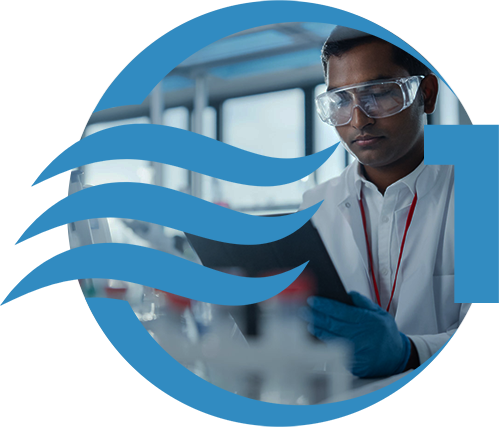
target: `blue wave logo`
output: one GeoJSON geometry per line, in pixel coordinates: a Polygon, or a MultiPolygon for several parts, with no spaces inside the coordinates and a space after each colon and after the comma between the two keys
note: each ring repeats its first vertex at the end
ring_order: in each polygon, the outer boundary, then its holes
{"type": "MultiPolygon", "coordinates": [[[[19,239],[18,243],[59,226],[83,220],[114,217],[146,221],[214,240],[239,244],[262,244],[281,239],[301,228],[316,213],[320,203],[300,212],[280,217],[258,217],[237,212],[177,191],[148,184],[128,183],[111,183],[85,189],[71,195],[51,207],[36,220],[19,239]]],[[[151,249],[113,243],[91,245],[73,249],[50,259],[24,278],[7,297],[6,302],[47,285],[74,279],[93,278],[117,279],[149,286],[200,301],[228,305],[242,305],[260,302],[278,294],[293,282],[305,268],[306,263],[286,273],[264,278],[250,278],[234,276],[204,267],[178,257],[151,249]],[[164,277],[165,268],[172,280],[165,284],[164,277]]],[[[207,174],[213,177],[247,185],[279,185],[297,180],[309,175],[330,157],[337,145],[310,156],[296,159],[279,159],[257,155],[190,132],[164,126],[146,125],[128,125],[105,130],[81,140],[66,150],[43,171],[35,184],[76,167],[105,160],[124,159],[140,159],[164,163],[207,174]]]]}
{"type": "MultiPolygon", "coordinates": [[[[112,217],[133,219],[158,224],[214,240],[247,245],[263,244],[284,238],[298,229],[314,215],[321,203],[289,216],[270,218],[255,217],[230,210],[173,190],[145,184],[114,183],[88,188],[68,196],[44,212],[21,236],[19,243],[62,225],[83,220],[112,217]]],[[[34,185],[79,166],[114,159],[138,159],[168,164],[234,183],[256,186],[277,186],[296,181],[311,174],[331,156],[336,145],[308,157],[292,159],[271,158],[244,151],[203,136],[166,126],[146,125],[126,125],[98,132],[72,145],[51,163],[40,175],[34,185]]],[[[299,276],[306,264],[277,275],[263,278],[246,278],[215,271],[163,252],[137,246],[111,243],[89,245],[73,249],[53,257],[32,271],[11,291],[4,303],[51,284],[82,278],[106,278],[138,283],[189,298],[222,305],[245,305],[265,300],[281,292],[299,276]],[[166,268],[173,279],[165,283],[163,279],[166,268]]],[[[391,394],[410,380],[431,361],[391,386],[354,400],[323,405],[299,406],[277,405],[249,399],[230,393],[201,379],[180,365],[156,343],[142,326],[128,304],[122,301],[95,298],[86,300],[97,321],[113,345],[134,368],[156,386],[176,399],[203,412],[237,422],[271,425],[297,425],[321,422],[344,416],[369,406],[391,394]]],[[[398,45],[426,63],[418,53],[386,30],[364,19],[333,8],[309,3],[270,1],[233,6],[197,18],[171,31],[143,51],[119,75],[104,94],[95,111],[141,103],[162,78],[193,53],[222,38],[249,28],[285,22],[327,22],[364,30],[398,45]]]]}

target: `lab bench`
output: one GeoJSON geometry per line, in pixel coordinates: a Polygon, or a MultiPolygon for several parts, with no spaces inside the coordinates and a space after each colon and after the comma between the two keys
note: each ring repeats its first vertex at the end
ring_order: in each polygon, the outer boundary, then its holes
{"type": "MultiPolygon", "coordinates": [[[[10,324],[13,330],[34,355],[35,369],[39,376],[44,405],[121,405],[140,404],[139,387],[139,376],[118,354],[104,336],[95,322],[79,314],[76,307],[0,307],[0,313],[10,324]]],[[[372,381],[355,379],[345,372],[341,372],[342,380],[335,383],[335,396],[339,392],[352,393],[352,388],[360,390],[372,381]]],[[[242,384],[228,385],[226,380],[230,373],[226,377],[227,360],[220,360],[220,365],[224,365],[224,369],[218,371],[213,383],[244,395],[240,390],[242,384]]],[[[161,340],[161,322],[145,322],[149,333],[164,347],[168,348],[161,340]]],[[[258,359],[258,350],[251,350],[247,347],[241,349],[242,352],[253,351],[252,355],[248,353],[248,360],[255,360],[255,367],[260,366],[258,359]]],[[[317,388],[324,387],[324,382],[328,374],[324,372],[316,372],[317,388]]],[[[331,389],[329,394],[315,397],[313,403],[331,400],[331,389]]],[[[194,372],[203,379],[210,379],[199,364],[198,370],[194,372]]],[[[212,373],[217,369],[216,363],[211,363],[212,373]]],[[[270,371],[262,370],[263,375],[271,375],[270,371]]],[[[255,392],[247,391],[248,398],[255,392]]],[[[239,369],[236,364],[233,369],[239,369]]]]}
{"type": "MultiPolygon", "coordinates": [[[[8,322],[18,337],[33,352],[36,371],[39,375],[43,400],[42,404],[49,405],[140,405],[144,387],[139,387],[139,382],[143,385],[145,381],[123,360],[105,337],[96,323],[78,314],[76,307],[0,307],[0,313],[8,322]]],[[[442,364],[445,359],[445,351],[442,358],[436,359],[442,366],[433,364],[406,388],[408,395],[406,400],[408,404],[430,404],[444,401],[448,404],[471,402],[470,397],[480,391],[488,400],[482,402],[488,405],[492,395],[484,389],[497,389],[499,370],[461,369],[469,365],[469,361],[453,370],[448,370],[456,365],[442,364]],[[461,389],[449,388],[451,383],[461,385],[461,389]],[[470,378],[474,379],[471,391],[470,378]]],[[[329,390],[327,396],[317,397],[315,403],[328,403],[350,399],[372,392],[388,385],[408,374],[409,372],[383,379],[359,379],[342,372],[342,386],[335,391],[329,390]]],[[[161,322],[147,322],[146,329],[165,348],[161,340],[161,322]]],[[[231,386],[224,382],[223,373],[211,382],[230,390],[231,386]]],[[[205,379],[210,379],[201,366],[195,374],[205,379]]],[[[316,373],[328,376],[328,372],[316,373]]],[[[158,400],[157,404],[168,405],[158,400]]],[[[224,365],[227,361],[219,360],[224,365]]],[[[248,397],[252,397],[248,390],[248,397]]]]}

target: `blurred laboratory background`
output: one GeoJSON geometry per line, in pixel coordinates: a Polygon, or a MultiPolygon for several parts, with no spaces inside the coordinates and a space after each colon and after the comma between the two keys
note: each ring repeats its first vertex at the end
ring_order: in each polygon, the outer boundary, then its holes
{"type": "MultiPolygon", "coordinates": [[[[1,139],[19,144],[36,142],[47,147],[47,157],[56,156],[49,148],[58,146],[60,151],[77,140],[106,128],[129,123],[156,123],[186,129],[259,154],[276,157],[297,157],[317,152],[339,141],[334,128],[322,123],[315,112],[314,97],[325,90],[319,51],[334,25],[317,23],[288,23],[255,28],[221,40],[201,50],[183,62],[159,84],[142,105],[122,107],[90,114],[100,96],[126,64],[148,45],[182,22],[96,22],[4,22],[0,29],[0,65],[8,78],[0,80],[3,101],[0,105],[1,139]]],[[[471,124],[499,122],[499,56],[497,45],[498,24],[494,22],[415,22],[377,21],[412,45],[444,76],[456,94],[457,98],[442,84],[437,112],[429,117],[429,124],[471,124]]],[[[242,212],[257,214],[291,212],[299,206],[304,191],[339,174],[352,159],[339,147],[331,158],[311,176],[281,187],[260,187],[244,186],[199,175],[173,166],[134,160],[118,160],[82,166],[84,185],[94,185],[106,182],[133,181],[166,186],[242,212]]],[[[146,229],[135,224],[135,235],[146,239],[141,244],[167,249],[165,245],[149,236],[146,229]]],[[[116,239],[128,232],[120,224],[113,224],[116,239]]],[[[164,232],[171,241],[181,233],[165,228],[164,232]]],[[[469,159],[479,159],[480,153],[472,152],[469,159]]],[[[182,241],[176,241],[177,248],[183,249],[182,241]]]]}
{"type": "MultiPolygon", "coordinates": [[[[173,21],[120,21],[30,22],[2,22],[0,29],[0,68],[7,78],[0,79],[0,137],[4,142],[29,147],[36,145],[46,164],[74,142],[103,129],[125,124],[140,123],[162,124],[191,131],[261,155],[288,158],[304,156],[320,151],[340,141],[335,129],[321,122],[315,111],[314,98],[325,90],[320,54],[322,45],[334,26],[329,24],[298,22],[259,27],[228,37],[208,46],[187,59],[161,81],[142,105],[121,107],[90,114],[99,98],[119,72],[149,44],[181,23],[173,21]]],[[[499,54],[498,44],[499,26],[497,22],[443,22],[437,21],[405,22],[393,20],[376,22],[410,43],[443,75],[455,92],[457,98],[442,84],[436,113],[428,117],[430,125],[499,123],[499,54]]],[[[297,209],[306,190],[339,174],[353,160],[340,145],[329,160],[311,175],[297,182],[278,187],[251,187],[219,180],[168,165],[138,160],[118,160],[84,165],[72,173],[78,185],[70,193],[88,186],[112,182],[140,182],[168,187],[241,212],[258,215],[292,212],[297,209]]],[[[102,240],[143,245],[197,261],[180,231],[132,220],[111,218],[107,223],[91,225],[96,243],[96,230],[104,228],[102,240]]],[[[157,329],[151,322],[163,315],[158,305],[192,308],[191,320],[175,315],[171,323],[199,322],[216,314],[210,307],[197,305],[149,290],[134,288],[137,293],[126,298],[137,303],[137,315],[159,341],[157,329]]],[[[314,393],[282,396],[271,390],[264,394],[258,376],[245,382],[246,396],[281,403],[318,403],[331,397],[320,378],[315,380],[314,393]]],[[[171,346],[189,360],[184,364],[204,378],[210,376],[196,362],[193,351],[171,346]]],[[[118,298],[131,286],[114,282],[105,284],[107,296],[118,298]]],[[[99,278],[92,283],[79,283],[85,296],[99,295],[99,278]]],[[[332,385],[339,393],[351,389],[351,379],[345,378],[332,385]]],[[[338,348],[331,363],[339,363],[347,357],[348,349],[338,348]]],[[[479,162],[483,155],[470,146],[470,162],[479,162]]],[[[221,375],[220,386],[233,391],[243,383],[222,384],[225,377],[221,375]]],[[[325,363],[318,348],[314,364],[325,363]]],[[[216,357],[212,357],[214,371],[231,368],[216,366],[216,357]]],[[[123,403],[138,403],[128,396],[123,403]]],[[[82,402],[76,395],[68,403],[82,402]]],[[[232,333],[230,340],[243,340],[232,333]]],[[[68,248],[79,245],[68,240],[68,248]]],[[[32,171],[33,181],[40,171],[32,171]]]]}
{"type": "MultiPolygon", "coordinates": [[[[228,37],[210,45],[188,58],[164,78],[141,105],[120,107],[98,112],[91,116],[83,136],[111,127],[134,123],[148,123],[161,124],[188,130],[258,154],[275,157],[297,157],[317,152],[339,141],[338,136],[333,128],[323,123],[316,114],[314,100],[325,88],[320,55],[321,47],[334,26],[320,23],[285,23],[256,28],[228,37]]],[[[300,181],[279,187],[251,187],[219,180],[167,165],[131,160],[101,162],[84,167],[84,183],[94,185],[106,182],[128,181],[149,183],[169,187],[242,212],[258,214],[294,211],[299,206],[304,191],[339,174],[351,160],[341,146],[327,162],[312,175],[300,181]]],[[[469,118],[458,100],[442,82],[436,114],[428,116],[429,124],[470,124],[469,118]]]]}

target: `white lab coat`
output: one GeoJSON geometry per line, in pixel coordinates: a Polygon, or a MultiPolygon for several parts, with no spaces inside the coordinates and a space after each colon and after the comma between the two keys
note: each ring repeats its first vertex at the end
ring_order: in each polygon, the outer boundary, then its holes
{"type": "MultiPolygon", "coordinates": [[[[425,361],[446,343],[466,314],[470,304],[454,304],[454,166],[428,166],[423,170],[416,183],[418,201],[405,246],[403,260],[397,281],[397,307],[394,317],[399,330],[410,337],[417,348],[421,363],[425,361]]],[[[359,164],[355,161],[340,175],[306,192],[300,210],[325,200],[312,219],[347,291],[357,291],[375,302],[376,298],[371,282],[368,257],[357,191],[355,185],[355,169],[359,164]]],[[[402,238],[410,203],[395,212],[395,221],[399,246],[402,238]]]]}

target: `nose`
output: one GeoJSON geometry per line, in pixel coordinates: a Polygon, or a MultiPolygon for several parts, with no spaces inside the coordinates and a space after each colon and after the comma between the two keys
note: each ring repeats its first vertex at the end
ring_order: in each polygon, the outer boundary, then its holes
{"type": "Polygon", "coordinates": [[[375,123],[375,119],[368,117],[365,113],[361,108],[361,107],[357,105],[353,108],[352,115],[352,119],[350,123],[351,126],[358,130],[361,130],[367,126],[375,123]]]}

